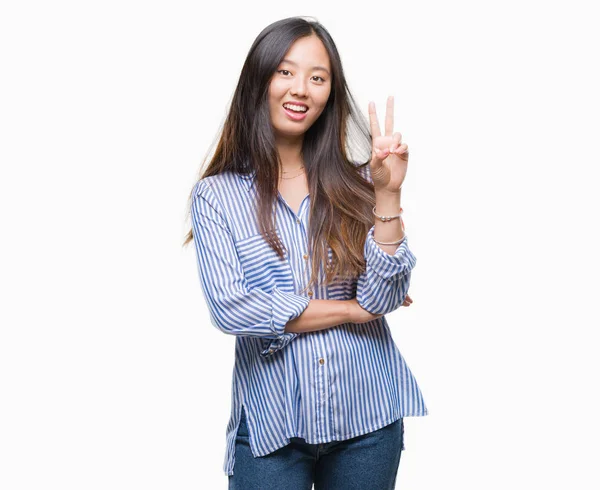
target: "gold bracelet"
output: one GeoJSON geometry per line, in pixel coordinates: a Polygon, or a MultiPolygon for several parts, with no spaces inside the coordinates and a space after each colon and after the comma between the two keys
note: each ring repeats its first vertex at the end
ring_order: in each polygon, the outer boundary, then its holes
{"type": "Polygon", "coordinates": [[[407,237],[406,233],[401,239],[395,242],[387,242],[389,243],[384,242],[380,242],[374,239],[374,236],[373,239],[375,242],[375,243],[383,245],[396,245],[402,243],[407,237]]]}
{"type": "Polygon", "coordinates": [[[400,219],[401,227],[402,231],[405,231],[405,226],[401,216],[403,212],[403,208],[401,206],[399,215],[393,216],[380,216],[376,214],[375,209],[376,208],[374,205],[373,210],[373,214],[379,219],[384,222],[391,221],[392,219],[396,219],[398,218],[400,219]]]}
{"type": "Polygon", "coordinates": [[[379,219],[384,222],[389,221],[393,219],[397,219],[400,218],[403,212],[402,206],[400,209],[400,213],[398,215],[394,216],[379,216],[375,211],[376,206],[374,206],[373,209],[373,214],[379,219]]]}

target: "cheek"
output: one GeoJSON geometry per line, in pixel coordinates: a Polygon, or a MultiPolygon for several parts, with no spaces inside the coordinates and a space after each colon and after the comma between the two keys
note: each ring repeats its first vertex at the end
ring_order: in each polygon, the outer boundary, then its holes
{"type": "Polygon", "coordinates": [[[286,87],[278,81],[274,81],[270,84],[269,89],[269,96],[274,99],[278,99],[282,97],[285,93],[286,91],[286,87]]]}
{"type": "Polygon", "coordinates": [[[325,108],[327,104],[329,97],[330,92],[326,92],[328,93],[322,97],[319,101],[319,112],[322,112],[325,108]]]}
{"type": "Polygon", "coordinates": [[[269,102],[270,108],[272,112],[276,111],[280,106],[282,104],[282,100],[283,94],[280,94],[275,88],[269,92],[269,102]]]}
{"type": "Polygon", "coordinates": [[[278,109],[279,103],[277,98],[270,98],[269,103],[269,107],[271,115],[275,115],[276,114],[278,109]]]}
{"type": "Polygon", "coordinates": [[[327,103],[327,100],[324,100],[326,101],[320,103],[319,106],[318,111],[315,112],[315,116],[317,117],[321,115],[325,108],[327,103]]]}

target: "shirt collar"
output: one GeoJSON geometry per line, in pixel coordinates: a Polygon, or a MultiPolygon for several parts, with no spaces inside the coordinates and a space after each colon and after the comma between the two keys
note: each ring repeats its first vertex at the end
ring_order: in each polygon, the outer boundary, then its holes
{"type": "Polygon", "coordinates": [[[248,174],[238,174],[241,179],[246,187],[248,192],[254,187],[255,183],[255,177],[256,171],[254,170],[250,170],[252,171],[248,174]]]}

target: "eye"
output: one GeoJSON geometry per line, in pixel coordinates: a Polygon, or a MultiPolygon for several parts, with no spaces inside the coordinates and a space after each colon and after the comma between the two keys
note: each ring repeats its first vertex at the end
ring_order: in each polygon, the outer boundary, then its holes
{"type": "MultiPolygon", "coordinates": [[[[291,73],[287,70],[285,69],[276,70],[278,71],[276,72],[280,73],[285,76],[286,74],[290,74],[291,73]]],[[[325,82],[325,81],[322,77],[318,76],[313,77],[319,79],[320,84],[321,83],[325,82]]]]}

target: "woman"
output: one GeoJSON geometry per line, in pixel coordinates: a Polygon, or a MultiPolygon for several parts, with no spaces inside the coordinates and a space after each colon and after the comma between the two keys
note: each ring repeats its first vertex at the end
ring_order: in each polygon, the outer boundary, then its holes
{"type": "Polygon", "coordinates": [[[401,218],[400,191],[407,170],[408,150],[399,133],[393,133],[393,97],[387,100],[384,135],[380,131],[374,104],[369,104],[370,129],[348,90],[337,48],[327,30],[320,23],[295,17],[281,20],[266,27],[257,37],[248,53],[215,154],[191,194],[192,227],[185,243],[194,238],[200,280],[214,326],[236,337],[231,416],[227,427],[224,471],[229,477],[229,489],[311,489],[377,489],[394,488],[403,442],[403,416],[427,416],[427,409],[417,383],[394,342],[384,315],[412,302],[407,293],[416,258],[409,250],[401,218]]]}

